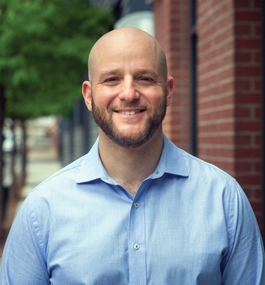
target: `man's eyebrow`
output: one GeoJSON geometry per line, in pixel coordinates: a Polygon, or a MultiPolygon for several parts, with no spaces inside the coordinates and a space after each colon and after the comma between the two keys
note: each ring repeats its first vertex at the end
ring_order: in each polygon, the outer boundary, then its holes
{"type": "Polygon", "coordinates": [[[154,71],[155,70],[148,69],[142,68],[144,69],[138,69],[136,72],[136,74],[145,74],[158,75],[158,72],[154,71]]]}
{"type": "Polygon", "coordinates": [[[115,74],[120,72],[120,69],[116,68],[110,68],[101,70],[100,75],[103,76],[108,75],[115,74]]]}

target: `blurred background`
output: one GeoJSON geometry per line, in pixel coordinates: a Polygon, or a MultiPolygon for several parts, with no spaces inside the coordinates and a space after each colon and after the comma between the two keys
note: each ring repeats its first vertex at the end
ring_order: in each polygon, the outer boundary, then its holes
{"type": "Polygon", "coordinates": [[[179,147],[205,160],[218,166],[236,178],[243,188],[253,208],[264,237],[265,189],[264,161],[265,108],[264,91],[265,73],[264,54],[265,50],[264,31],[264,4],[262,0],[102,0],[95,1],[79,0],[1,0],[0,5],[0,129],[2,135],[2,147],[0,151],[0,247],[0,253],[15,215],[22,201],[35,186],[57,170],[88,152],[97,137],[98,132],[92,116],[87,110],[81,95],[81,84],[87,77],[87,59],[90,49],[98,38],[110,30],[124,26],[138,27],[156,37],[166,52],[169,72],[175,79],[175,86],[173,98],[163,125],[165,134],[179,147]]]}

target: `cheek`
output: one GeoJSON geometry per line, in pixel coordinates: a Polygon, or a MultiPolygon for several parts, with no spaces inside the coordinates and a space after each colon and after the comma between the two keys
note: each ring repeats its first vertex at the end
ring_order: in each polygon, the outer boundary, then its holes
{"type": "Polygon", "coordinates": [[[93,104],[92,107],[94,111],[96,110],[102,114],[102,116],[109,116],[109,113],[110,115],[112,109],[111,106],[110,102],[108,101],[104,98],[104,100],[103,100],[100,98],[95,98],[95,100],[93,100],[93,104]]]}
{"type": "Polygon", "coordinates": [[[105,88],[101,88],[99,89],[94,91],[93,94],[97,94],[94,97],[94,101],[97,107],[107,109],[107,110],[111,108],[110,107],[115,101],[116,96],[113,93],[115,92],[111,92],[109,89],[105,88]]]}
{"type": "Polygon", "coordinates": [[[148,97],[150,98],[149,101],[150,105],[154,108],[157,108],[155,107],[162,105],[160,104],[164,104],[165,100],[166,100],[165,93],[160,92],[155,96],[154,97],[154,93],[150,95],[152,96],[148,97]]]}

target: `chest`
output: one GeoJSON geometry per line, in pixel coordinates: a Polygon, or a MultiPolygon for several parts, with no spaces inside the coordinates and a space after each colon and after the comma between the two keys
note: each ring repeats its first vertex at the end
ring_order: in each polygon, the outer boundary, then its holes
{"type": "Polygon", "coordinates": [[[219,284],[221,279],[220,265],[223,254],[227,246],[226,231],[224,220],[217,211],[207,205],[198,205],[192,201],[185,203],[179,197],[170,195],[160,196],[150,196],[146,193],[132,201],[126,202],[122,199],[88,199],[86,203],[79,201],[77,206],[75,202],[69,203],[65,211],[59,211],[53,208],[55,219],[48,238],[47,257],[47,266],[50,276],[51,284],[79,284],[131,284],[135,285],[150,284],[219,284]]]}

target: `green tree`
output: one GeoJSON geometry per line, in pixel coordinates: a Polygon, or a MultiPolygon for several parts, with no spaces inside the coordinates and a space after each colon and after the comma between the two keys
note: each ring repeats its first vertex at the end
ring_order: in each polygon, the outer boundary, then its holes
{"type": "MultiPolygon", "coordinates": [[[[2,133],[3,115],[16,119],[24,120],[41,116],[56,114],[65,115],[69,114],[74,100],[81,95],[82,76],[86,71],[88,53],[96,40],[102,35],[111,29],[113,20],[112,13],[101,8],[93,6],[86,0],[0,0],[0,106],[0,132],[2,133]]],[[[2,204],[1,185],[0,186],[0,208],[2,204]]],[[[2,181],[2,170],[0,165],[0,181],[2,181]]],[[[2,147],[0,153],[0,158],[2,161],[2,147]]]]}

